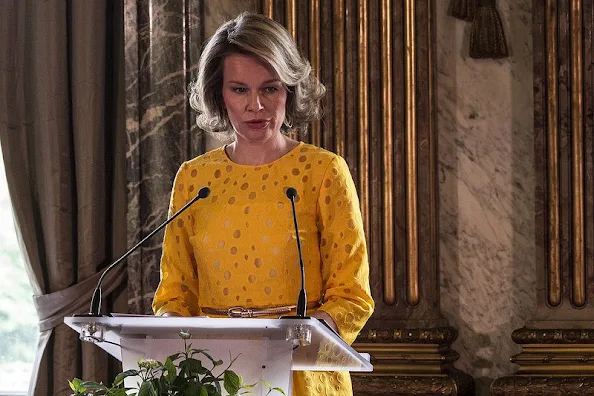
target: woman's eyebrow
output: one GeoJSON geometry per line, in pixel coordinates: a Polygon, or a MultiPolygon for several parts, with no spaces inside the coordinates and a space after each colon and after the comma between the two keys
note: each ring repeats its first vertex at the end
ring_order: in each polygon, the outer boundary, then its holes
{"type": "MultiPolygon", "coordinates": [[[[274,83],[280,82],[280,80],[278,79],[272,79],[264,81],[260,84],[262,85],[274,83]]],[[[235,80],[231,80],[226,83],[228,83],[232,84],[247,85],[246,83],[239,81],[235,80]]]]}

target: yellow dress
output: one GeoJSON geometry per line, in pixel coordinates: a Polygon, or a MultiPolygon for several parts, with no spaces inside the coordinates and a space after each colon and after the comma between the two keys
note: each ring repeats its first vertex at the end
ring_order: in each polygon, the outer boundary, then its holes
{"type": "MultiPolygon", "coordinates": [[[[207,198],[196,202],[166,228],[161,265],[161,280],[154,297],[153,308],[156,315],[174,311],[185,316],[202,316],[201,307],[226,308],[237,306],[256,308],[283,306],[296,304],[301,282],[300,268],[290,200],[286,196],[287,187],[295,188],[298,195],[295,201],[306,276],[306,288],[309,302],[322,300],[323,304],[319,309],[328,313],[336,323],[341,336],[348,344],[352,343],[373,311],[374,303],[370,295],[368,258],[356,189],[345,161],[339,156],[323,149],[301,142],[288,153],[271,163],[258,166],[235,164],[228,158],[223,148],[216,149],[182,164],[175,178],[169,213],[173,214],[194,197],[201,187],[208,186],[212,192],[207,198]]],[[[293,378],[293,395],[352,395],[350,376],[345,372],[295,372],[293,378]]]]}

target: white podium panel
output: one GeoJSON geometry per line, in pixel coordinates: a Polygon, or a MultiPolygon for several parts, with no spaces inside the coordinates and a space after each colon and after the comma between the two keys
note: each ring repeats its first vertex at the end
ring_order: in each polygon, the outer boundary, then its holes
{"type": "MultiPolygon", "coordinates": [[[[163,362],[167,356],[183,350],[184,342],[179,336],[180,330],[192,335],[188,341],[195,349],[208,349],[210,355],[227,363],[236,356],[240,355],[231,368],[244,377],[244,382],[249,384],[265,380],[275,387],[279,387],[291,394],[291,370],[352,371],[372,371],[373,367],[369,361],[369,357],[358,353],[321,322],[316,319],[272,319],[130,316],[108,317],[67,317],[64,321],[88,340],[92,340],[101,348],[122,362],[124,369],[137,368],[138,358],[154,359],[163,362]]],[[[266,394],[267,389],[260,386],[252,394],[266,394]]]]}

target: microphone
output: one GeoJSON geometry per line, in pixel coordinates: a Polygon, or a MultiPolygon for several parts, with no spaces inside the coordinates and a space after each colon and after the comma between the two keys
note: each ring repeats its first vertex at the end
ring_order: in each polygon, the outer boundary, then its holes
{"type": "Polygon", "coordinates": [[[297,196],[297,192],[295,188],[289,187],[286,191],[287,198],[291,201],[292,207],[292,211],[297,242],[297,247],[299,256],[299,260],[301,275],[301,288],[298,299],[296,311],[296,316],[299,318],[307,318],[306,313],[307,301],[305,283],[305,270],[302,257],[302,252],[300,240],[299,235],[295,204],[295,197],[297,196]]]}
{"type": "Polygon", "coordinates": [[[100,313],[101,299],[102,299],[101,290],[101,285],[104,278],[109,271],[110,271],[131,254],[147,240],[176,218],[195,202],[200,199],[208,197],[210,193],[210,189],[207,187],[203,187],[198,192],[196,196],[172,216],[160,225],[150,233],[118,259],[106,268],[99,279],[91,300],[90,310],[88,314],[75,314],[74,317],[98,317],[105,316],[100,313]]]}

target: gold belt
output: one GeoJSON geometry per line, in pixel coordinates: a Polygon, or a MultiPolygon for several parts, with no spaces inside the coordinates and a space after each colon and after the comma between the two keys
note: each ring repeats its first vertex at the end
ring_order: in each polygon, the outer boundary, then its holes
{"type": "MultiPolygon", "coordinates": [[[[208,314],[226,316],[233,318],[252,318],[256,317],[277,315],[290,313],[296,309],[296,305],[290,305],[286,306],[281,306],[265,308],[248,308],[240,306],[237,306],[226,309],[221,309],[206,307],[201,307],[202,313],[208,314]]],[[[311,309],[319,307],[320,305],[318,301],[313,301],[307,303],[307,309],[311,309]]]]}

